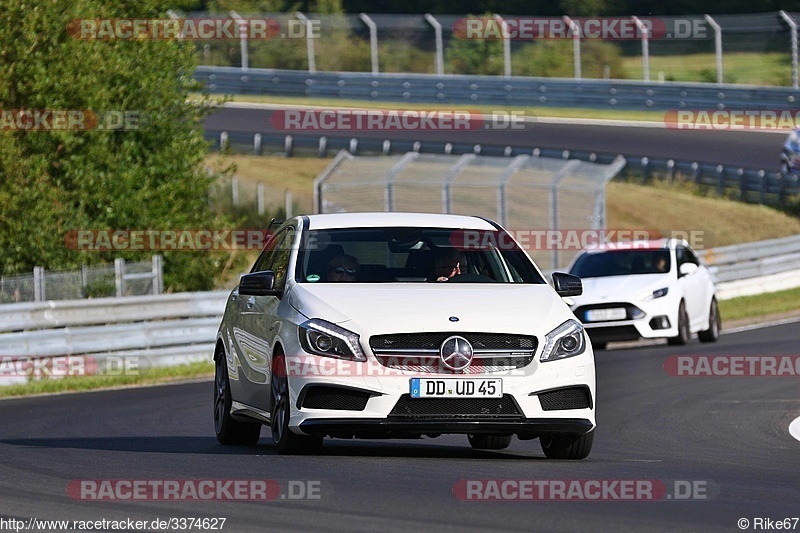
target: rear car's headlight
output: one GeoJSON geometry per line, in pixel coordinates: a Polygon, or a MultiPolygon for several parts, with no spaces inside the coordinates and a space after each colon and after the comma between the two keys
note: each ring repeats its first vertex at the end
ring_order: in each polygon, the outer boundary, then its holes
{"type": "Polygon", "coordinates": [[[660,298],[666,296],[668,293],[669,287],[665,287],[660,289],[652,291],[647,291],[639,295],[638,298],[641,301],[648,301],[660,298]]]}
{"type": "Polygon", "coordinates": [[[544,362],[552,361],[580,355],[585,351],[586,345],[584,329],[580,322],[573,320],[568,320],[550,332],[545,337],[545,346],[542,354],[540,360],[544,362]]]}
{"type": "Polygon", "coordinates": [[[319,319],[310,319],[299,326],[299,340],[302,347],[306,352],[323,356],[360,361],[366,361],[366,357],[359,343],[359,335],[332,323],[319,319]]]}

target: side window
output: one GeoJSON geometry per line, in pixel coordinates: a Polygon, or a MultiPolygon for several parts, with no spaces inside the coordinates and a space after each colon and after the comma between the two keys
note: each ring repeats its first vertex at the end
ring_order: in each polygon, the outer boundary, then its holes
{"type": "Polygon", "coordinates": [[[676,258],[678,269],[683,263],[687,262],[686,254],[686,250],[685,247],[681,246],[677,246],[676,249],[676,258]]]}
{"type": "Polygon", "coordinates": [[[294,228],[288,228],[283,239],[277,247],[274,256],[271,267],[275,274],[275,288],[282,290],[285,285],[290,258],[294,242],[295,232],[294,228]]]}
{"type": "Polygon", "coordinates": [[[284,231],[273,236],[268,242],[250,272],[259,272],[269,270],[278,245],[286,235],[287,231],[284,231]]]}
{"type": "Polygon", "coordinates": [[[700,266],[700,262],[698,258],[693,251],[687,248],[685,248],[684,255],[685,262],[689,262],[697,265],[700,266]]]}

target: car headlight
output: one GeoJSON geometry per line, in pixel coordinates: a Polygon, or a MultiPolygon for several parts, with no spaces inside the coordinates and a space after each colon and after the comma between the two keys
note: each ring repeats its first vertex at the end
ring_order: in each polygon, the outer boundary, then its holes
{"type": "Polygon", "coordinates": [[[637,297],[641,301],[648,301],[660,298],[667,295],[669,288],[665,287],[660,289],[652,291],[648,291],[641,294],[637,297]]]}
{"type": "Polygon", "coordinates": [[[542,354],[540,360],[544,362],[552,361],[580,355],[585,351],[586,345],[584,329],[580,322],[573,320],[568,320],[550,332],[545,337],[546,343],[542,354]]]}
{"type": "Polygon", "coordinates": [[[332,323],[319,319],[310,319],[299,326],[299,340],[302,347],[306,352],[323,356],[366,362],[366,357],[359,343],[359,335],[332,323]]]}

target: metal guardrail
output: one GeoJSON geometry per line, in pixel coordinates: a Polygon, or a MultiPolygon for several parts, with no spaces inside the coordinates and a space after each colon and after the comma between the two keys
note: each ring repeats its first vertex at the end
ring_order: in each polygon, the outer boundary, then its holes
{"type": "MultiPolygon", "coordinates": [[[[4,362],[2,368],[8,368],[7,359],[46,358],[77,356],[96,362],[98,368],[104,368],[101,362],[118,362],[124,359],[136,358],[138,368],[206,360],[210,360],[215,336],[228,295],[227,291],[205,292],[86,300],[56,301],[0,305],[0,353],[4,362]]],[[[699,252],[718,280],[718,294],[721,299],[800,286],[800,235],[786,238],[716,248],[699,252]]],[[[24,381],[24,376],[8,376],[0,372],[0,384],[24,381]]]]}
{"type": "Polygon", "coordinates": [[[226,146],[244,150],[251,150],[255,153],[278,152],[288,155],[303,153],[325,156],[343,149],[353,154],[366,153],[394,154],[410,152],[456,154],[473,153],[492,156],[509,156],[528,155],[580,160],[605,164],[611,164],[620,154],[628,161],[621,173],[622,177],[641,176],[645,181],[658,174],[672,180],[681,175],[699,185],[712,189],[720,196],[731,195],[741,201],[771,205],[783,205],[789,197],[800,193],[800,177],[796,174],[784,175],[759,169],[726,166],[714,163],[679,159],[653,158],[637,154],[604,153],[490,144],[452,143],[441,141],[385,140],[379,138],[331,137],[315,134],[292,135],[278,134],[254,134],[239,132],[212,131],[205,132],[206,137],[216,149],[226,146]]]}
{"type": "MultiPolygon", "coordinates": [[[[220,316],[228,295],[224,292],[213,291],[211,292],[181,293],[152,296],[136,296],[120,298],[102,298],[82,300],[50,301],[0,305],[0,333],[51,328],[66,328],[70,327],[172,319],[220,316]]],[[[12,353],[0,351],[0,354],[12,353]]]]}
{"type": "Polygon", "coordinates": [[[800,270],[800,236],[789,237],[714,248],[702,251],[698,254],[710,268],[718,282],[728,282],[772,275],[793,270],[800,270]]]}
{"type": "Polygon", "coordinates": [[[721,109],[796,110],[800,99],[800,90],[795,88],[703,83],[649,82],[626,80],[614,80],[484,76],[339,72],[315,72],[269,69],[242,69],[231,67],[198,67],[194,76],[213,93],[266,95],[445,104],[468,104],[514,106],[577,107],[634,110],[712,110],[721,109]]]}

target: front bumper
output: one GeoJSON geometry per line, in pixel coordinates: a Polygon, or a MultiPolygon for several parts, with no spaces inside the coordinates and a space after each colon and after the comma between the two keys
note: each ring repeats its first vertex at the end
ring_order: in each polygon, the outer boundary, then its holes
{"type": "Polygon", "coordinates": [[[628,319],[591,322],[584,322],[583,310],[587,308],[593,308],[596,304],[581,302],[575,309],[575,316],[583,322],[584,328],[593,343],[637,340],[643,338],[647,339],[666,338],[678,335],[678,313],[679,299],[675,300],[672,294],[668,296],[647,302],[621,302],[612,304],[605,302],[596,305],[604,307],[617,307],[636,308],[643,312],[643,316],[633,319],[629,310],[628,319]],[[668,322],[668,327],[662,327],[661,321],[664,316],[668,322]]]}
{"type": "Polygon", "coordinates": [[[304,355],[302,366],[293,365],[290,360],[288,377],[292,409],[289,426],[295,433],[342,437],[399,438],[450,433],[461,434],[514,434],[524,438],[533,438],[546,434],[583,434],[591,430],[595,423],[595,380],[594,355],[588,346],[586,352],[576,357],[543,363],[538,360],[539,353],[528,366],[514,370],[467,375],[422,373],[385,368],[374,362],[347,365],[344,372],[340,366],[333,366],[339,371],[331,371],[331,359],[304,355]],[[490,401],[488,405],[450,410],[449,399],[425,399],[436,404],[431,410],[417,409],[419,400],[409,399],[410,381],[412,377],[481,379],[502,378],[503,400],[490,401]],[[344,407],[352,405],[349,399],[338,398],[335,392],[328,396],[331,386],[349,390],[354,400],[361,399],[357,409],[320,408],[328,398],[344,407]],[[568,405],[570,399],[547,396],[565,390],[585,390],[586,400],[580,406],[568,405]],[[314,387],[327,389],[324,394],[309,402],[308,391],[314,387]]]}

